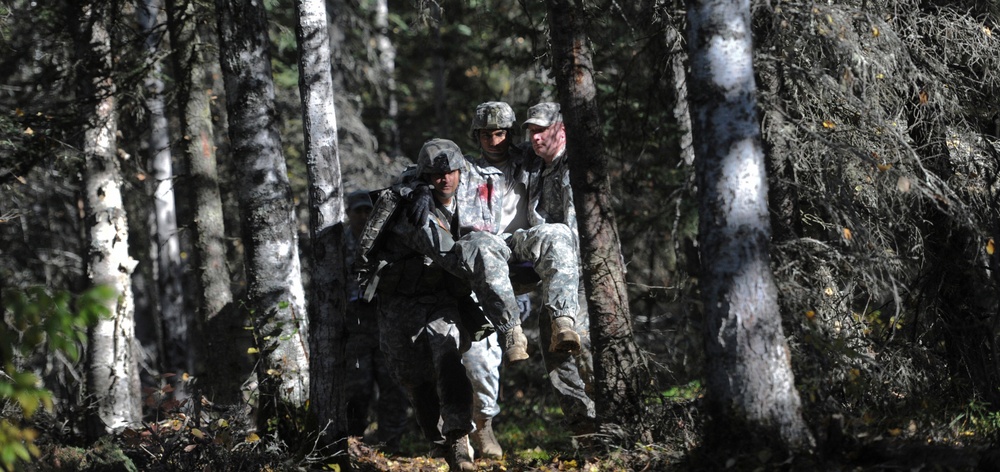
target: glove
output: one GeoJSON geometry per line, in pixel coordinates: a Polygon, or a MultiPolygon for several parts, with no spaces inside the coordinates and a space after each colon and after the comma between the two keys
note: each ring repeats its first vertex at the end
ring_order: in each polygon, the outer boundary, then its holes
{"type": "Polygon", "coordinates": [[[404,210],[406,216],[409,222],[414,226],[419,228],[424,225],[433,206],[432,194],[430,185],[422,183],[418,183],[412,187],[403,186],[400,190],[400,196],[408,203],[404,210]]]}

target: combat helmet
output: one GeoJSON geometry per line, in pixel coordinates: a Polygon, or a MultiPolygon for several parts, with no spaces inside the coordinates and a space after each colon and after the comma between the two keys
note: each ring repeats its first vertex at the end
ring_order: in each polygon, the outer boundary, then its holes
{"type": "Polygon", "coordinates": [[[481,129],[493,130],[500,129],[512,130],[514,128],[515,116],[514,112],[510,105],[504,102],[490,101],[478,105],[475,111],[470,128],[470,137],[475,140],[477,137],[476,132],[481,129]]]}
{"type": "Polygon", "coordinates": [[[425,142],[418,154],[417,165],[417,175],[421,175],[427,173],[447,173],[457,169],[463,169],[465,162],[461,149],[452,141],[445,139],[436,138],[425,142]]]}

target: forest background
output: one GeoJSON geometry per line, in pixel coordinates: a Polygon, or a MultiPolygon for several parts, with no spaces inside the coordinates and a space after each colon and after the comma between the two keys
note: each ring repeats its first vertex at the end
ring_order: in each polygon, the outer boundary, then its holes
{"type": "MultiPolygon", "coordinates": [[[[754,63],[770,193],[772,266],[803,415],[823,452],[842,461],[892,461],[881,441],[987,449],[1000,427],[997,344],[1000,315],[994,244],[1000,226],[997,211],[1000,122],[1000,44],[994,34],[1000,7],[995,0],[855,0],[824,2],[774,0],[752,3],[754,63]]],[[[679,2],[585,2],[581,4],[590,45],[614,207],[627,273],[629,309],[636,341],[650,359],[659,408],[653,442],[635,452],[633,441],[609,442],[633,452],[619,459],[629,469],[644,460],[675,464],[700,444],[699,383],[704,374],[703,312],[698,295],[697,203],[686,84],[685,6],[679,2]],[[680,401],[672,394],[695,391],[680,401]]],[[[137,262],[131,276],[147,424],[161,420],[175,389],[184,390],[186,366],[203,362],[172,323],[191,323],[206,309],[195,268],[197,200],[191,194],[204,185],[183,155],[194,137],[181,133],[181,98],[192,89],[210,91],[211,146],[217,159],[225,262],[234,301],[247,291],[237,160],[232,156],[214,5],[168,1],[191,31],[170,24],[159,8],[144,17],[141,6],[125,3],[108,15],[118,114],[115,165],[120,165],[129,254],[137,262]],[[156,198],[161,183],[174,183],[177,228],[165,237],[156,198]],[[192,82],[181,43],[199,54],[204,80],[192,82]],[[168,173],[155,159],[168,149],[168,173]],[[158,144],[156,131],[165,132],[167,145],[158,144]],[[197,42],[180,43],[182,30],[197,42]]],[[[475,152],[468,128],[475,105],[488,100],[507,101],[522,120],[527,107],[540,101],[558,101],[545,3],[490,0],[449,3],[328,0],[342,192],[385,187],[430,137],[446,137],[475,152]]],[[[18,385],[16,372],[33,371],[54,394],[56,437],[82,442],[82,365],[72,354],[32,340],[32,331],[14,322],[21,306],[87,307],[88,222],[85,216],[84,98],[80,85],[85,63],[70,2],[0,1],[0,129],[5,140],[0,145],[0,271],[6,320],[4,362],[10,385],[18,385]],[[29,287],[44,287],[53,299],[30,294],[29,287]]],[[[276,123],[293,203],[305,287],[311,284],[309,182],[298,68],[295,6],[289,2],[266,1],[276,123]]],[[[733,455],[755,467],[770,462],[768,454],[733,455]]],[[[6,401],[3,417],[19,417],[25,402],[6,401]]]]}

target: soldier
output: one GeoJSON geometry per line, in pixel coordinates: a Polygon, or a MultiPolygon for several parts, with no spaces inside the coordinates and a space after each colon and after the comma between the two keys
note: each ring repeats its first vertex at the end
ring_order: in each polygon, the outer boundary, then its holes
{"type": "MultiPolygon", "coordinates": [[[[511,274],[516,289],[523,292],[519,299],[525,309],[521,318],[526,317],[529,304],[527,295],[541,279],[541,307],[538,311],[543,356],[551,381],[572,424],[586,422],[587,415],[593,419],[593,403],[587,395],[572,352],[580,352],[581,342],[580,332],[586,333],[586,321],[579,325],[579,280],[578,257],[570,228],[565,224],[546,223],[531,213],[529,190],[537,186],[542,162],[528,150],[512,145],[515,119],[513,109],[505,102],[486,102],[477,106],[470,132],[471,138],[479,144],[480,154],[468,158],[482,168],[494,167],[502,173],[500,188],[502,195],[500,225],[513,252],[511,274]]],[[[488,339],[474,344],[462,357],[475,391],[473,415],[477,428],[470,437],[476,452],[481,457],[499,458],[503,454],[492,427],[492,418],[500,412],[496,401],[499,388],[499,363],[493,346],[488,339]]]]}
{"type": "MultiPolygon", "coordinates": [[[[578,260],[579,256],[579,237],[572,191],[569,179],[568,157],[566,153],[566,135],[559,104],[552,102],[542,102],[529,108],[527,118],[520,127],[527,130],[532,151],[543,162],[538,184],[530,189],[531,223],[565,223],[571,230],[578,260]]],[[[564,356],[559,359],[545,359],[554,386],[560,393],[560,404],[575,434],[582,435],[593,433],[596,426],[594,405],[587,392],[593,380],[592,358],[589,348],[589,318],[583,284],[579,283],[579,306],[575,328],[581,337],[581,349],[572,356],[564,356]]]]}
{"type": "MultiPolygon", "coordinates": [[[[363,436],[369,424],[368,417],[369,407],[373,400],[376,404],[377,438],[384,452],[391,453],[398,451],[401,438],[407,426],[407,401],[403,391],[392,377],[379,346],[378,318],[375,303],[363,300],[360,295],[359,284],[356,277],[347,277],[347,298],[345,354],[347,358],[348,377],[345,387],[348,435],[363,436]]],[[[348,224],[344,229],[345,263],[347,267],[352,267],[361,232],[373,207],[368,191],[359,190],[347,195],[347,212],[348,224]]]]}
{"type": "MultiPolygon", "coordinates": [[[[493,234],[495,223],[490,181],[481,178],[462,157],[460,149],[451,141],[436,139],[424,144],[419,155],[415,181],[402,192],[401,210],[405,213],[387,222],[384,231],[388,233],[377,258],[384,263],[377,286],[381,345],[393,373],[404,389],[416,413],[417,421],[428,440],[443,447],[451,470],[475,470],[469,454],[468,434],[472,429],[472,389],[461,360],[461,352],[469,348],[470,334],[464,325],[479,307],[471,298],[470,285],[499,333],[503,334],[508,362],[527,359],[526,340],[522,333],[506,265],[510,252],[503,240],[493,234]]],[[[380,200],[394,196],[383,194],[380,200]]]]}

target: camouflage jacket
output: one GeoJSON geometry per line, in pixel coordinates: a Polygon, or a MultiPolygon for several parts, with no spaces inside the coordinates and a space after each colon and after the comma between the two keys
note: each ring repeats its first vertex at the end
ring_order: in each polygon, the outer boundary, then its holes
{"type": "Polygon", "coordinates": [[[570,228],[578,245],[579,239],[572,189],[570,182],[568,159],[564,150],[555,158],[551,164],[544,164],[531,197],[531,204],[534,210],[532,214],[537,220],[532,222],[532,225],[543,223],[564,223],[570,228]]]}
{"type": "Polygon", "coordinates": [[[534,209],[530,204],[532,191],[538,184],[542,161],[530,150],[530,143],[521,143],[517,145],[511,145],[508,151],[508,159],[498,166],[490,162],[481,154],[477,156],[467,156],[468,159],[485,172],[492,172],[488,175],[498,175],[495,186],[501,199],[500,205],[499,231],[509,233],[532,226],[532,221],[538,221],[537,217],[530,214],[534,209]]]}

